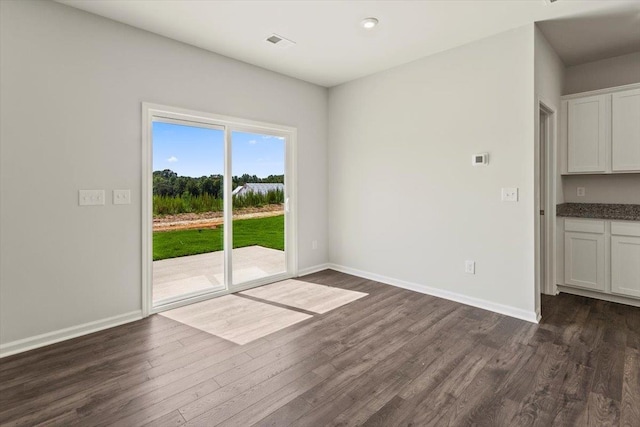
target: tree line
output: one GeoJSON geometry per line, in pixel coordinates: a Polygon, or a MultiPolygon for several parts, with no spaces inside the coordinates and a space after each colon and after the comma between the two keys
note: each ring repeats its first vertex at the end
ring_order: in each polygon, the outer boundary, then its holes
{"type": "MultiPolygon", "coordinates": [[[[178,197],[189,196],[193,197],[206,195],[218,199],[222,199],[223,175],[214,175],[198,177],[194,177],[180,176],[175,172],[169,169],[164,170],[153,172],[153,192],[154,196],[170,197],[178,197]]],[[[284,175],[270,175],[265,178],[260,178],[255,175],[243,174],[242,176],[232,176],[232,190],[247,183],[284,183],[284,175]]]]}
{"type": "MultiPolygon", "coordinates": [[[[167,168],[164,171],[153,171],[153,209],[154,215],[169,215],[185,213],[219,212],[223,211],[223,175],[214,175],[198,177],[192,177],[180,176],[167,168]]],[[[259,207],[271,204],[284,204],[284,192],[280,190],[273,190],[263,194],[250,192],[234,196],[232,201],[234,209],[250,207],[259,207]]],[[[284,175],[271,175],[265,178],[259,178],[255,175],[244,174],[240,176],[232,176],[232,189],[247,183],[284,183],[284,175]]]]}

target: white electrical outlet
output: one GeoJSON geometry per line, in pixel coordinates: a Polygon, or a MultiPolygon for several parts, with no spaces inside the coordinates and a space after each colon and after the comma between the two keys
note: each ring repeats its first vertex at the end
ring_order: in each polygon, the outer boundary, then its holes
{"type": "Polygon", "coordinates": [[[130,190],[113,190],[113,203],[114,205],[118,205],[131,204],[131,194],[130,190]]]}
{"type": "Polygon", "coordinates": [[[475,261],[472,261],[468,260],[466,261],[465,262],[465,273],[471,274],[475,274],[475,261]]]}
{"type": "Polygon", "coordinates": [[[79,190],[79,197],[78,202],[80,206],[84,206],[103,205],[105,204],[105,194],[104,190],[79,190]]]}
{"type": "Polygon", "coordinates": [[[585,195],[585,187],[577,187],[577,196],[580,197],[584,197],[585,195]]]}
{"type": "Polygon", "coordinates": [[[311,244],[312,250],[316,250],[318,248],[318,244],[317,240],[313,240],[311,244]]]}
{"type": "Polygon", "coordinates": [[[501,197],[502,195],[502,201],[507,202],[517,202],[518,200],[518,188],[502,188],[501,197]]]}

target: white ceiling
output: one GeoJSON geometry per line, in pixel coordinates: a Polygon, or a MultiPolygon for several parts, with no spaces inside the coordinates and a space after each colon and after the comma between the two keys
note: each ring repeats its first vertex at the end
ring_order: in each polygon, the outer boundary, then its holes
{"type": "Polygon", "coordinates": [[[600,11],[596,13],[586,13],[575,16],[544,21],[537,24],[547,39],[567,66],[575,65],[627,54],[640,51],[640,1],[634,7],[600,11]]]}
{"type": "MultiPolygon", "coordinates": [[[[357,1],[280,1],[128,0],[56,0],[65,4],[233,58],[320,85],[329,87],[405,63],[482,38],[537,21],[564,18],[583,14],[606,16],[621,10],[626,14],[640,16],[640,1],[588,0],[560,0],[550,5],[542,0],[357,1]],[[283,50],[264,41],[272,32],[297,42],[295,46],[283,50]],[[381,21],[375,29],[367,31],[358,26],[361,20],[373,16],[381,21]]],[[[588,47],[594,38],[571,41],[588,47]]]]}

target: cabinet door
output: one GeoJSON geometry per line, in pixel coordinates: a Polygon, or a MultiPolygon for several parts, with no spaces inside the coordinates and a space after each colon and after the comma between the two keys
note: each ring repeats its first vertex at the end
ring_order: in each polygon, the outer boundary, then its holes
{"type": "Polygon", "coordinates": [[[612,280],[611,285],[613,293],[640,298],[640,237],[624,236],[611,236],[611,268],[612,280]]]}
{"type": "Polygon", "coordinates": [[[594,96],[570,100],[568,104],[568,173],[599,172],[603,173],[608,171],[608,153],[610,149],[610,131],[609,124],[611,94],[594,96]]]}
{"type": "Polygon", "coordinates": [[[626,91],[612,94],[612,170],[615,172],[640,171],[640,89],[626,91]]]}
{"type": "Polygon", "coordinates": [[[565,232],[565,284],[567,285],[601,291],[605,291],[605,238],[604,234],[598,234],[574,232],[565,232]]]}

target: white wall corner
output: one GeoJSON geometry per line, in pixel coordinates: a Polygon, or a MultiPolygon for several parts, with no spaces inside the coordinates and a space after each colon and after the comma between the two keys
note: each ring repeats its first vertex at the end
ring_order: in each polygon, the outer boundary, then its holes
{"type": "Polygon", "coordinates": [[[335,264],[329,264],[329,268],[333,270],[401,288],[433,296],[490,311],[519,319],[533,323],[539,323],[541,316],[537,311],[530,311],[485,300],[420,284],[410,282],[392,278],[373,273],[335,264]]]}
{"type": "Polygon", "coordinates": [[[320,264],[302,269],[299,269],[297,275],[298,277],[307,275],[322,271],[330,268],[330,264],[326,263],[322,263],[324,264],[320,264]]]}

